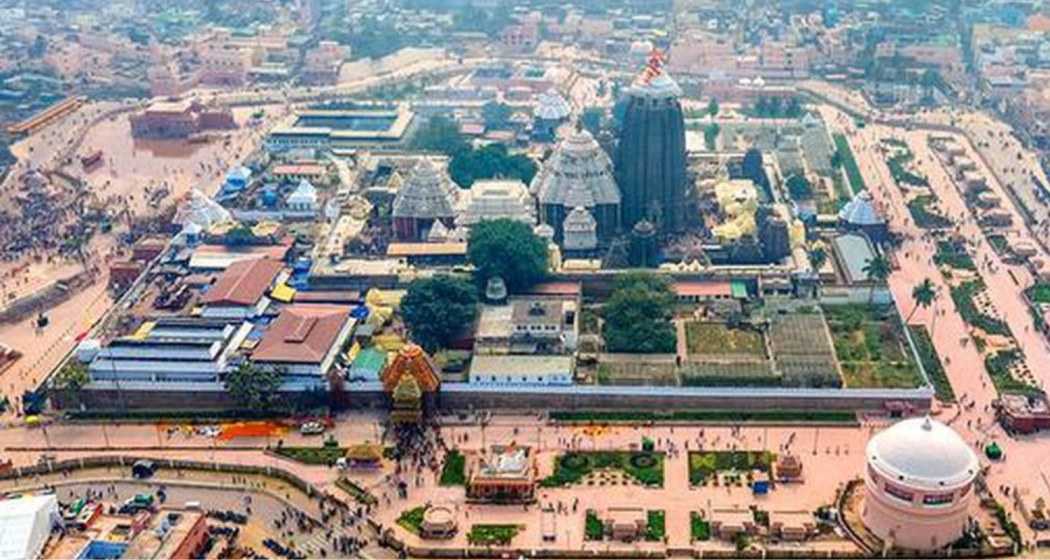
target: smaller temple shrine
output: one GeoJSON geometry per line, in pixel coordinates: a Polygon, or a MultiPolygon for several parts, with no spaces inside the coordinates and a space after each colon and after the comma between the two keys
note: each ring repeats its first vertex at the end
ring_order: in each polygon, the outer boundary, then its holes
{"type": "Polygon", "coordinates": [[[403,347],[382,373],[381,379],[386,393],[391,397],[391,419],[396,424],[417,424],[422,420],[424,412],[430,405],[440,386],[440,377],[437,368],[428,354],[416,344],[409,344],[403,347]]]}
{"type": "Polygon", "coordinates": [[[534,458],[529,447],[512,445],[508,446],[493,445],[487,454],[476,459],[471,467],[467,487],[467,497],[470,501],[493,503],[529,503],[535,501],[536,477],[536,469],[534,458]]]}

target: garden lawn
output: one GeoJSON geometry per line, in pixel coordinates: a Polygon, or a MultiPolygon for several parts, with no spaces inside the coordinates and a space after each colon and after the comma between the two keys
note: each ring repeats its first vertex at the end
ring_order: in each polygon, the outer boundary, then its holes
{"type": "Polygon", "coordinates": [[[1043,392],[1037,388],[1018,380],[1011,375],[1009,369],[1015,361],[1023,359],[1023,355],[1016,349],[1011,350],[1002,350],[985,357],[985,367],[991,378],[996,389],[1000,393],[1013,393],[1020,394],[1041,395],[1043,392]]]}
{"type": "Polygon", "coordinates": [[[644,485],[662,487],[664,479],[664,454],[652,452],[598,451],[594,452],[571,452],[556,457],[554,473],[539,484],[544,487],[559,487],[577,483],[594,470],[605,469],[619,469],[637,480],[644,485]]]}
{"type": "Polygon", "coordinates": [[[942,215],[932,211],[928,208],[936,199],[931,195],[922,195],[914,198],[906,204],[917,226],[924,229],[944,229],[952,227],[952,223],[949,219],[942,215]]]}
{"type": "Polygon", "coordinates": [[[666,537],[665,516],[664,510],[648,510],[647,515],[646,540],[656,542],[661,541],[666,537]]]}
{"type": "Polygon", "coordinates": [[[466,459],[458,450],[450,450],[446,455],[439,483],[442,486],[463,486],[466,482],[466,459]]]}
{"type": "Polygon", "coordinates": [[[932,383],[938,399],[947,403],[955,402],[956,396],[933,344],[932,339],[926,327],[921,324],[908,327],[924,370],[932,383]]]}
{"type": "Polygon", "coordinates": [[[849,181],[852,191],[855,194],[866,189],[862,174],[852,152],[847,139],[843,134],[834,134],[833,138],[836,148],[839,153],[849,181]]]}
{"type": "Polygon", "coordinates": [[[701,517],[699,513],[695,512],[690,512],[690,525],[691,539],[695,541],[706,541],[710,539],[711,533],[710,523],[701,517]]]}
{"type": "Polygon", "coordinates": [[[774,453],[767,451],[695,451],[689,453],[689,477],[691,485],[698,486],[723,471],[736,471],[740,473],[745,473],[752,470],[758,470],[769,473],[777,457],[774,453]]]}
{"type": "Polygon", "coordinates": [[[424,505],[418,507],[403,511],[397,520],[397,524],[404,528],[412,534],[419,535],[421,525],[423,521],[426,508],[424,505]]]}
{"type": "Polygon", "coordinates": [[[936,254],[934,256],[934,260],[936,264],[960,270],[975,271],[976,266],[973,260],[962,245],[949,241],[938,241],[936,254]]]}
{"type": "Polygon", "coordinates": [[[336,486],[346,492],[358,502],[364,505],[374,505],[378,504],[377,498],[365,489],[352,481],[348,479],[340,477],[336,482],[336,486]]]}
{"type": "Polygon", "coordinates": [[[984,314],[977,307],[974,301],[975,296],[985,288],[982,280],[972,280],[950,288],[950,294],[953,301],[960,314],[966,323],[991,335],[1011,336],[1011,332],[1006,323],[998,319],[984,314]]]}
{"type": "Polygon", "coordinates": [[[477,524],[472,526],[470,531],[467,536],[468,542],[473,545],[509,545],[514,537],[520,532],[521,528],[519,525],[505,524],[477,524]]]}
{"type": "Polygon", "coordinates": [[[329,465],[333,464],[340,458],[345,456],[347,449],[343,447],[328,446],[320,447],[291,447],[283,446],[272,450],[277,454],[292,460],[311,465],[329,465]]]}
{"type": "Polygon", "coordinates": [[[583,410],[550,412],[549,417],[554,421],[576,423],[599,423],[612,422],[635,423],[670,422],[719,422],[739,424],[746,423],[795,424],[810,422],[830,423],[857,424],[856,414],[847,411],[819,410],[778,410],[756,411],[716,410],[688,410],[663,412],[645,411],[593,411],[583,410]]]}
{"type": "Polygon", "coordinates": [[[887,306],[850,305],[829,305],[823,307],[832,336],[836,355],[841,367],[845,386],[852,388],[912,388],[922,385],[921,376],[909,348],[900,322],[894,310],[887,306]]]}
{"type": "Polygon", "coordinates": [[[746,355],[765,358],[765,344],[761,333],[747,328],[733,328],[721,323],[691,321],[686,323],[685,328],[687,347],[689,354],[714,355],[746,355]]]}
{"type": "Polygon", "coordinates": [[[1038,282],[1028,289],[1028,297],[1033,303],[1042,304],[1050,304],[1050,283],[1044,282],[1038,282]]]}

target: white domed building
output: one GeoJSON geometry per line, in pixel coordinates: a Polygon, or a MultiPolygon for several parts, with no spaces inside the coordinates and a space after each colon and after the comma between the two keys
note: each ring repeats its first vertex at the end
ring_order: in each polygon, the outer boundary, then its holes
{"type": "Polygon", "coordinates": [[[865,190],[858,193],[846,204],[841,208],[838,215],[840,226],[849,231],[860,231],[866,234],[872,241],[877,242],[884,241],[888,233],[887,224],[876,208],[871,193],[865,190]]]}
{"type": "Polygon", "coordinates": [[[916,550],[933,550],[945,547],[961,537],[968,523],[974,494],[973,484],[980,468],[977,456],[953,429],[926,416],[904,420],[877,434],[869,442],[866,449],[865,495],[861,516],[867,528],[889,545],[897,548],[916,550]]]}

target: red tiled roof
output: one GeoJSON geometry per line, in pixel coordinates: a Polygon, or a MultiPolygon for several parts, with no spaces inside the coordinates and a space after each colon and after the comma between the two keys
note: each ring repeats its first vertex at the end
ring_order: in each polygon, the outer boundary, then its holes
{"type": "Polygon", "coordinates": [[[203,297],[201,303],[208,305],[226,305],[249,306],[256,304],[270,287],[284,266],[282,262],[264,258],[257,258],[233,263],[225,270],[218,280],[203,297]]]}
{"type": "Polygon", "coordinates": [[[278,317],[265,333],[252,354],[252,360],[259,362],[299,363],[312,364],[321,362],[336,342],[340,332],[350,318],[349,310],[346,306],[323,305],[293,305],[284,308],[278,317]]]}
{"type": "Polygon", "coordinates": [[[697,296],[695,297],[725,296],[730,296],[732,293],[731,284],[727,281],[715,281],[713,282],[678,282],[674,284],[674,290],[677,296],[682,297],[697,296]]]}

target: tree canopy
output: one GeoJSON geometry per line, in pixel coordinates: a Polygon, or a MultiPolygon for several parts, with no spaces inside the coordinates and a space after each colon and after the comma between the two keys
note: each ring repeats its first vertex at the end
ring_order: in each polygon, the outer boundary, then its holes
{"type": "Polygon", "coordinates": [[[457,123],[452,119],[441,116],[434,116],[417,131],[412,141],[413,147],[419,150],[441,152],[450,156],[470,150],[470,144],[460,132],[457,123]]]}
{"type": "Polygon", "coordinates": [[[277,403],[278,391],[282,382],[283,372],[275,368],[260,368],[247,361],[241,363],[238,367],[225,375],[224,382],[226,390],[238,405],[245,410],[256,411],[268,411],[277,403]]]}
{"type": "Polygon", "coordinates": [[[667,279],[650,273],[638,272],[623,275],[617,281],[613,293],[603,306],[602,315],[604,320],[603,331],[606,347],[609,352],[639,353],[674,353],[676,346],[676,332],[672,321],[675,298],[667,279]]]}
{"type": "Polygon", "coordinates": [[[786,186],[791,197],[797,200],[812,198],[813,193],[810,181],[803,176],[799,175],[791,175],[786,182],[786,186]]]}
{"type": "Polygon", "coordinates": [[[716,99],[712,97],[709,102],[707,108],[707,112],[710,117],[715,117],[719,112],[719,105],[716,99]]]}
{"type": "Polygon", "coordinates": [[[475,267],[478,283],[486,282],[490,277],[497,276],[502,278],[510,292],[520,292],[543,279],[547,275],[548,265],[548,256],[545,242],[533,232],[528,224],[508,219],[483,220],[471,228],[468,244],[468,258],[475,267]]]}
{"type": "Polygon", "coordinates": [[[433,277],[414,280],[409,286],[406,294],[400,304],[401,313],[412,339],[429,352],[433,352],[447,345],[472,322],[475,316],[478,302],[477,290],[471,283],[463,279],[447,275],[437,275],[433,277]]]}
{"type": "Polygon", "coordinates": [[[491,100],[482,107],[482,115],[486,128],[493,129],[498,129],[506,127],[513,112],[513,110],[509,105],[491,100]]]}
{"type": "Polygon", "coordinates": [[[505,145],[496,143],[487,145],[478,149],[461,151],[454,154],[449,165],[449,173],[452,180],[462,187],[466,188],[471,186],[476,180],[500,177],[505,178],[518,178],[528,186],[537,172],[537,165],[532,159],[525,155],[520,154],[514,155],[509,154],[505,145]]]}

